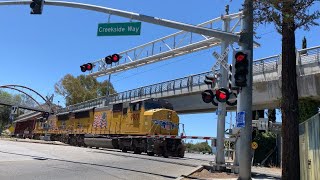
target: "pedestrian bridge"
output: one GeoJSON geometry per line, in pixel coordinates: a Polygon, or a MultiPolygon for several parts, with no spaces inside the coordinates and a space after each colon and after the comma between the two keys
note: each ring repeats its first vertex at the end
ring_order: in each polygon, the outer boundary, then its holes
{"type": "MultiPolygon", "coordinates": [[[[58,110],[58,113],[62,113],[67,112],[96,107],[102,107],[111,104],[124,102],[141,100],[147,98],[160,98],[168,100],[173,106],[178,113],[186,113],[209,112],[214,111],[217,107],[203,102],[200,93],[210,87],[204,83],[205,75],[213,74],[211,71],[167,81],[142,87],[110,95],[110,98],[102,97],[73,105],[58,110]]],[[[281,92],[281,55],[276,55],[253,61],[253,110],[272,108],[277,108],[280,106],[281,92]]],[[[320,99],[320,46],[318,46],[298,51],[297,52],[297,63],[298,91],[299,97],[308,97],[316,99],[320,99]]],[[[235,107],[227,107],[228,110],[235,110],[235,107]]]]}

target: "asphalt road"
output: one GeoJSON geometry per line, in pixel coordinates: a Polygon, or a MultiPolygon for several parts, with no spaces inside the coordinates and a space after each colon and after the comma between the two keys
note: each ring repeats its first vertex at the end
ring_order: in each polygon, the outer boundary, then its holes
{"type": "MultiPolygon", "coordinates": [[[[174,179],[183,174],[191,172],[197,165],[208,164],[208,160],[203,160],[195,155],[189,155],[185,158],[165,158],[156,156],[152,157],[144,154],[139,155],[130,153],[123,153],[116,150],[102,150],[79,147],[32,143],[9,141],[0,140],[0,180],[45,180],[62,179],[69,180],[76,179],[74,180],[86,179],[90,180],[123,179],[174,179]]],[[[208,156],[209,159],[214,159],[214,156],[208,156]]]]}

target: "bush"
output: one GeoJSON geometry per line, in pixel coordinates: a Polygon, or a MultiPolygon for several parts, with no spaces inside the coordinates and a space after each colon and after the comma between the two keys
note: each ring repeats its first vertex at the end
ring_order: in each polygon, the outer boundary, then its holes
{"type": "Polygon", "coordinates": [[[200,142],[202,143],[191,144],[193,143],[188,143],[186,144],[186,148],[187,152],[201,152],[205,154],[206,153],[207,153],[211,154],[212,152],[212,150],[208,143],[209,142],[200,142]]]}
{"type": "MultiPolygon", "coordinates": [[[[256,137],[252,140],[258,143],[258,147],[255,151],[254,158],[254,164],[261,163],[267,156],[276,146],[276,134],[275,134],[271,132],[261,132],[256,135],[256,137]]],[[[265,165],[272,164],[276,164],[276,152],[273,152],[273,153],[268,159],[265,163],[265,165]]]]}

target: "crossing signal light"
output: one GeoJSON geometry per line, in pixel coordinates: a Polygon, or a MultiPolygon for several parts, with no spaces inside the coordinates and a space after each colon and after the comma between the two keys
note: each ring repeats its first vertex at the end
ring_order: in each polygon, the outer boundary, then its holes
{"type": "Polygon", "coordinates": [[[30,14],[42,14],[43,4],[44,4],[44,0],[32,0],[32,2],[30,4],[31,11],[30,14]]]}
{"type": "Polygon", "coordinates": [[[80,66],[82,72],[84,72],[88,70],[89,71],[93,69],[93,67],[92,63],[86,63],[88,64],[84,64],[80,66]]]}
{"type": "Polygon", "coordinates": [[[213,91],[211,90],[205,90],[202,94],[201,93],[203,102],[207,103],[211,103],[213,101],[214,97],[213,91]]]}
{"type": "Polygon", "coordinates": [[[105,56],[105,60],[106,64],[110,64],[118,62],[121,58],[122,57],[118,54],[112,54],[114,55],[110,55],[106,57],[105,56]]]}
{"type": "Polygon", "coordinates": [[[204,83],[211,86],[212,89],[215,85],[216,83],[216,77],[207,75],[205,76],[206,80],[205,78],[204,83]]]}
{"type": "Polygon", "coordinates": [[[221,89],[216,90],[216,99],[220,102],[226,102],[229,98],[230,95],[229,90],[228,90],[224,88],[219,88],[221,89]]]}
{"type": "Polygon", "coordinates": [[[248,53],[242,52],[243,51],[239,51],[235,53],[235,66],[234,81],[235,85],[239,87],[246,87],[247,85],[247,77],[246,77],[249,71],[248,72],[249,64],[248,57],[248,53]]]}
{"type": "Polygon", "coordinates": [[[205,90],[205,91],[201,93],[203,102],[208,103],[212,103],[214,106],[218,106],[218,102],[225,103],[230,106],[235,106],[237,103],[237,94],[225,88],[221,88],[214,91],[212,90],[205,90]],[[229,101],[232,100],[231,102],[229,101]]]}
{"type": "Polygon", "coordinates": [[[233,92],[230,92],[229,97],[229,98],[226,102],[226,104],[230,106],[234,106],[237,105],[237,93],[233,92]],[[232,100],[230,103],[230,99],[232,98],[233,95],[234,99],[232,103],[232,100]]]}

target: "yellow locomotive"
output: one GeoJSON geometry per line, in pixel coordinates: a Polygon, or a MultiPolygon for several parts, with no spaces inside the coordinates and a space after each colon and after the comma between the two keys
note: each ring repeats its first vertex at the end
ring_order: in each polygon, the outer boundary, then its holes
{"type": "Polygon", "coordinates": [[[152,98],[133,102],[128,102],[113,104],[100,108],[94,108],[71,112],[60,113],[49,117],[47,121],[36,121],[33,133],[35,138],[45,135],[50,135],[51,140],[56,140],[71,144],[71,145],[120,149],[124,152],[129,151],[134,151],[134,153],[139,153],[144,152],[150,155],[174,156],[183,157],[184,155],[185,147],[181,139],[161,138],[157,138],[149,135],[178,135],[179,125],[179,118],[177,114],[173,109],[171,104],[163,100],[152,98]]]}

